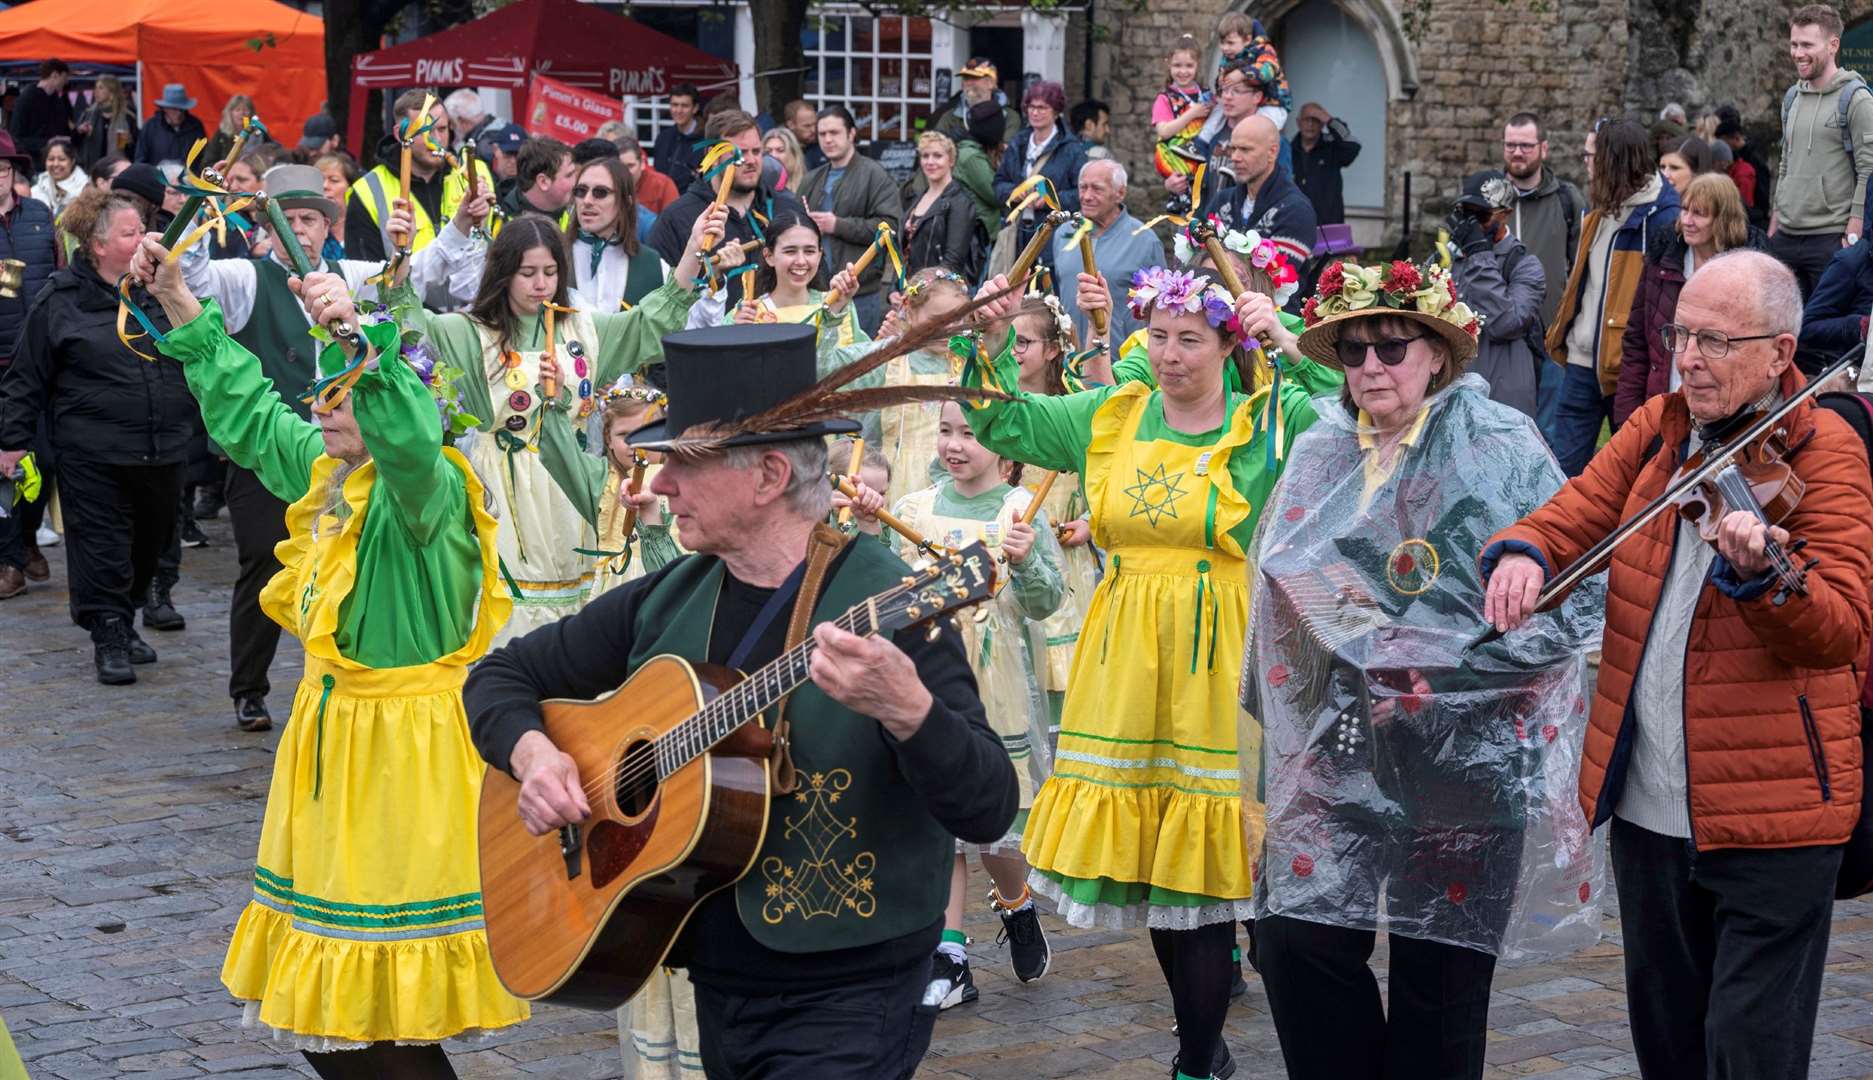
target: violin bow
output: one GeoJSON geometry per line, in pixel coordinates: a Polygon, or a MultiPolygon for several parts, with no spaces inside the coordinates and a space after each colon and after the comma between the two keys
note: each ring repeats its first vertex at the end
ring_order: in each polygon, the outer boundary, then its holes
{"type": "MultiPolygon", "coordinates": [[[[1865,351],[1865,342],[1854,346],[1780,405],[1728,441],[1724,447],[1711,453],[1702,465],[1684,475],[1577,559],[1568,569],[1551,579],[1536,598],[1532,611],[1539,612],[1552,607],[1560,597],[1606,566],[1617,548],[1666,511],[1672,509],[1684,492],[1710,479],[1729,465],[1736,454],[1776,427],[1794,408],[1816,396],[1833,378],[1853,365],[1865,351]]],[[[1467,647],[1475,648],[1503,636],[1492,626],[1467,647]]]]}

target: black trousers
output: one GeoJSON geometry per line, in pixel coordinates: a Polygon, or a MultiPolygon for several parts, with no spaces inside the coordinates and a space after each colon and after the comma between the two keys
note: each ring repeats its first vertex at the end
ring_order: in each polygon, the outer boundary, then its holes
{"type": "Polygon", "coordinates": [[[181,480],[181,465],[140,466],[103,464],[67,456],[60,461],[60,478],[65,525],[71,614],[74,622],[91,631],[102,617],[116,615],[128,622],[145,600],[160,557],[173,541],[176,527],[175,511],[181,480]]]}
{"type": "Polygon", "coordinates": [[[1799,236],[1779,231],[1768,240],[1768,252],[1783,262],[1795,273],[1804,302],[1808,299],[1833,256],[1841,250],[1842,233],[1799,236]]]}
{"type": "Polygon", "coordinates": [[[232,598],[229,619],[231,671],[228,688],[230,697],[265,696],[271,691],[268,671],[277,651],[282,627],[262,612],[259,601],[261,590],[282,567],[275,556],[275,546],[289,535],[284,518],[288,504],[274,496],[252,472],[229,462],[224,482],[224,496],[233,530],[239,567],[232,598]]]}
{"type": "Polygon", "coordinates": [[[1804,1080],[1808,1071],[1842,847],[1837,845],[1771,849],[1720,849],[1693,853],[1687,840],[1662,836],[1615,817],[1611,835],[1611,855],[1618,888],[1632,1038],[1642,1077],[1658,1080],[1804,1080]]]}
{"type": "Polygon", "coordinates": [[[1495,958],[1485,952],[1389,934],[1389,1019],[1369,963],[1377,938],[1374,932],[1327,926],[1282,916],[1265,916],[1255,921],[1257,960],[1290,1080],[1475,1080],[1484,1072],[1489,998],[1495,958]]]}
{"type": "Polygon", "coordinates": [[[930,1045],[937,1009],[920,1003],[930,975],[920,967],[907,975],[868,981],[829,990],[761,996],[730,994],[696,983],[695,990],[701,1057],[708,1080],[910,1080],[930,1045]]]}

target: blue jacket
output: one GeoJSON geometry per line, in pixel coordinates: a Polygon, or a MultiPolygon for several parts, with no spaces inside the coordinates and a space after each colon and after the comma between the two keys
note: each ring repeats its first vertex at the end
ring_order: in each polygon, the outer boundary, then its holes
{"type": "Polygon", "coordinates": [[[37,199],[27,198],[18,200],[15,211],[8,217],[0,217],[0,259],[17,259],[25,264],[22,284],[14,298],[0,297],[0,367],[10,361],[15,352],[28,307],[44,288],[57,266],[58,242],[51,209],[37,199]]]}
{"type": "Polygon", "coordinates": [[[1804,373],[1812,376],[1864,339],[1866,320],[1873,307],[1873,236],[1863,236],[1858,242],[1834,254],[1805,306],[1796,363],[1804,373]]]}
{"type": "Polygon", "coordinates": [[[1298,269],[1310,259],[1318,237],[1316,214],[1312,203],[1293,181],[1289,173],[1278,166],[1264,181],[1251,206],[1247,186],[1237,185],[1223,189],[1203,211],[1204,216],[1219,215],[1229,227],[1238,230],[1252,229],[1276,243],[1298,269]]]}
{"type": "MultiPolygon", "coordinates": [[[[1064,115],[1056,124],[1056,138],[1039,171],[1051,181],[1062,208],[1067,211],[1079,211],[1077,184],[1079,173],[1086,161],[1084,144],[1065,128],[1064,115]]],[[[997,200],[1005,203],[1012,191],[1026,179],[1025,154],[1032,132],[1031,127],[1024,125],[1004,146],[1001,161],[994,178],[993,187],[997,200]]],[[[1023,248],[1033,235],[1045,210],[1044,206],[1040,212],[1027,215],[1019,224],[1016,238],[1023,248]]],[[[1052,266],[1051,245],[1041,255],[1042,264],[1052,266]]]]}

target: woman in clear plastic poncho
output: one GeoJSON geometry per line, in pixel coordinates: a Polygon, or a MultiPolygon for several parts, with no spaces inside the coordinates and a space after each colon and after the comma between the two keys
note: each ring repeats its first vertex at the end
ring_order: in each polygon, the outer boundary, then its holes
{"type": "Polygon", "coordinates": [[[1553,495],[1564,478],[1527,417],[1489,400],[1487,385],[1461,368],[1475,353],[1477,320],[1456,298],[1443,271],[1402,264],[1364,268],[1349,264],[1329,268],[1306,307],[1302,352],[1347,374],[1340,399],[1317,398],[1320,421],[1296,441],[1258,537],[1242,697],[1265,730],[1260,777],[1268,824],[1256,891],[1258,960],[1289,1073],[1293,1078],[1481,1077],[1492,971],[1499,957],[1579,948],[1597,938],[1600,863],[1573,792],[1585,717],[1585,651],[1599,634],[1600,593],[1587,588],[1522,632],[1472,648],[1486,627],[1476,558],[1488,536],[1553,495]],[[1390,1024],[1368,963],[1378,929],[1390,931],[1390,1024]]]}

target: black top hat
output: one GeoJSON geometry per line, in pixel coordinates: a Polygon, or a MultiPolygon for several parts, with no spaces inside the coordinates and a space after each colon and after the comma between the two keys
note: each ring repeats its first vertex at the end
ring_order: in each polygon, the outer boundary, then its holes
{"type": "MultiPolygon", "coordinates": [[[[749,324],[694,329],[668,335],[662,340],[668,401],[664,417],[643,426],[628,436],[629,445],[650,450],[667,449],[670,443],[702,425],[730,425],[766,411],[805,392],[817,383],[817,329],[810,324],[749,324]]],[[[861,425],[850,419],[834,419],[794,428],[742,431],[719,443],[720,448],[767,444],[824,435],[857,433],[861,425]]]]}

